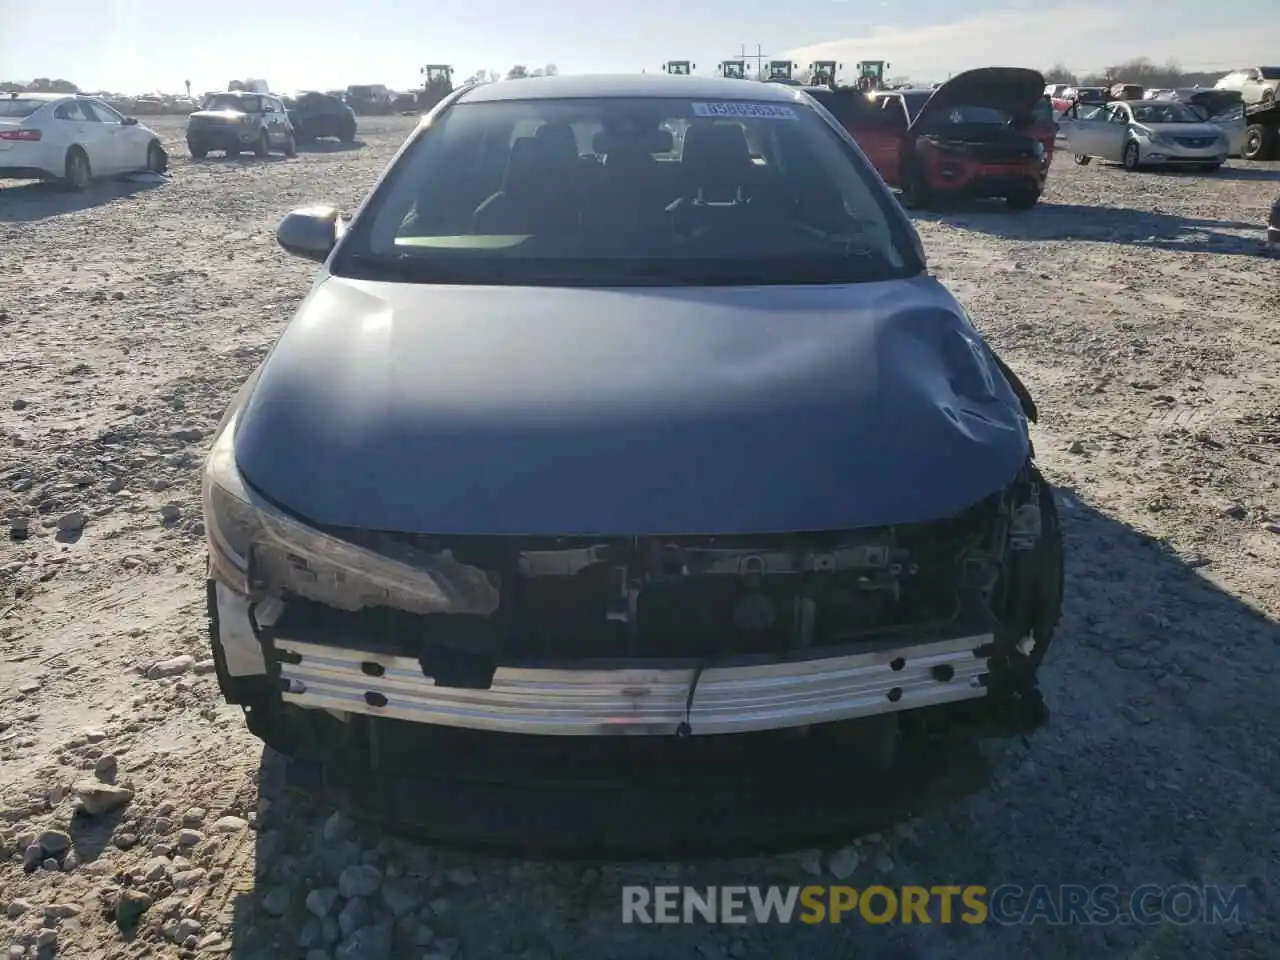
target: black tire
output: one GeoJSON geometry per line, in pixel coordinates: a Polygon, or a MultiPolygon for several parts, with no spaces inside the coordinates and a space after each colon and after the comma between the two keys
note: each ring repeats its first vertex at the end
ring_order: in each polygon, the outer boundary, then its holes
{"type": "Polygon", "coordinates": [[[257,139],[254,144],[253,152],[256,157],[263,158],[268,156],[270,151],[270,146],[267,131],[260,131],[257,139]]]}
{"type": "Polygon", "coordinates": [[[1074,154],[1073,159],[1075,164],[1081,166],[1086,166],[1090,164],[1092,158],[1088,155],[1082,154],[1074,154]]]}
{"type": "Polygon", "coordinates": [[[201,145],[189,144],[189,152],[192,158],[197,160],[201,160],[205,159],[208,153],[208,149],[201,145]]]}
{"type": "Polygon", "coordinates": [[[350,144],[355,141],[356,133],[356,129],[352,128],[342,132],[339,136],[340,141],[345,144],[350,144]]]}
{"type": "Polygon", "coordinates": [[[1029,210],[1036,206],[1041,196],[1040,188],[1030,187],[1012,192],[1005,197],[1007,207],[1011,210],[1029,210]]]}
{"type": "Polygon", "coordinates": [[[1141,166],[1141,158],[1140,149],[1136,141],[1131,140],[1125,146],[1122,163],[1125,169],[1130,172],[1135,172],[1139,170],[1141,166]]]}
{"type": "Polygon", "coordinates": [[[92,170],[89,158],[81,146],[73,146],[68,150],[65,161],[65,168],[63,182],[68,189],[75,192],[81,192],[88,188],[92,179],[92,170]]]}
{"type": "Polygon", "coordinates": [[[1254,161],[1265,161],[1271,159],[1274,152],[1275,141],[1276,137],[1274,132],[1264,124],[1252,124],[1247,129],[1241,155],[1243,159],[1254,161]]]}
{"type": "Polygon", "coordinates": [[[930,203],[930,195],[921,170],[914,164],[909,164],[904,167],[900,182],[900,198],[903,207],[909,210],[919,210],[926,209],[930,203]]]}
{"type": "Polygon", "coordinates": [[[296,139],[294,135],[290,134],[284,148],[284,155],[288,158],[296,158],[298,154],[296,139]]]}
{"type": "Polygon", "coordinates": [[[147,155],[147,170],[156,174],[164,174],[168,168],[168,156],[159,141],[152,140],[148,146],[147,155]]]}

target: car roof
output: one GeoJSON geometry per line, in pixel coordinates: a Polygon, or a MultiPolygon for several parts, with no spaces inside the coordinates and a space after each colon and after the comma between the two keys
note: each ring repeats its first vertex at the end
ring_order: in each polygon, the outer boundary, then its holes
{"type": "Polygon", "coordinates": [[[77,96],[76,94],[62,93],[36,92],[18,92],[0,98],[1,99],[19,99],[34,100],[46,102],[52,102],[70,98],[77,96]]]}
{"type": "Polygon", "coordinates": [[[458,102],[485,102],[542,99],[571,99],[649,97],[675,97],[712,100],[793,103],[800,100],[801,87],[732,78],[710,78],[662,74],[587,75],[526,78],[478,85],[464,92],[458,102]]]}

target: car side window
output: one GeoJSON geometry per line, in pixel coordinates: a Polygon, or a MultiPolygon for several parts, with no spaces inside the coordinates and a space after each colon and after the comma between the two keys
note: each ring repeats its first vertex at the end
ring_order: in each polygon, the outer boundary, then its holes
{"type": "Polygon", "coordinates": [[[90,120],[107,124],[120,124],[123,118],[110,108],[98,101],[80,101],[82,108],[90,120]]]}
{"type": "Polygon", "coordinates": [[[1130,121],[1128,115],[1124,108],[1117,107],[1112,110],[1109,119],[1111,123],[1120,124],[1126,124],[1130,121]]]}
{"type": "Polygon", "coordinates": [[[73,101],[60,105],[54,112],[55,119],[76,122],[83,122],[92,118],[86,116],[85,112],[82,110],[81,103],[77,101],[73,101]]]}

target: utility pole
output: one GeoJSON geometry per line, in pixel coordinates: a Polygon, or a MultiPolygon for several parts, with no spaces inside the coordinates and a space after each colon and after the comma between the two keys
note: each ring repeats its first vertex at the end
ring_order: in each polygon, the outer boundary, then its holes
{"type": "Polygon", "coordinates": [[[757,43],[757,53],[753,55],[746,54],[746,49],[744,44],[740,44],[740,51],[737,58],[746,61],[754,61],[757,76],[757,80],[761,71],[763,62],[771,55],[762,54],[762,46],[757,43]]]}

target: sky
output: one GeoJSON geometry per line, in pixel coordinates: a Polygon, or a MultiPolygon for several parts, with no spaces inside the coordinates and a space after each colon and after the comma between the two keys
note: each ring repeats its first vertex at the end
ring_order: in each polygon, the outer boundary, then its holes
{"type": "Polygon", "coordinates": [[[223,89],[230,79],[264,78],[276,92],[380,82],[394,89],[413,89],[425,62],[451,63],[461,78],[479,69],[507,70],[511,65],[556,63],[562,73],[659,71],[666,59],[692,59],[698,73],[711,73],[719,61],[736,57],[742,45],[773,58],[794,60],[804,67],[817,58],[841,61],[850,79],[858,59],[888,60],[890,75],[931,82],[971,67],[1001,64],[1046,69],[1061,62],[1082,73],[1143,54],[1160,63],[1173,58],[1188,69],[1225,71],[1239,65],[1280,63],[1280,19],[1271,0],[1124,0],[1107,4],[1079,0],[799,0],[641,0],[635,3],[600,0],[468,0],[425,4],[417,0],[167,0],[61,0],[48,10],[26,0],[0,0],[0,80],[63,76],[85,89],[124,93],[181,92],[187,79],[196,91],[223,89]]]}

